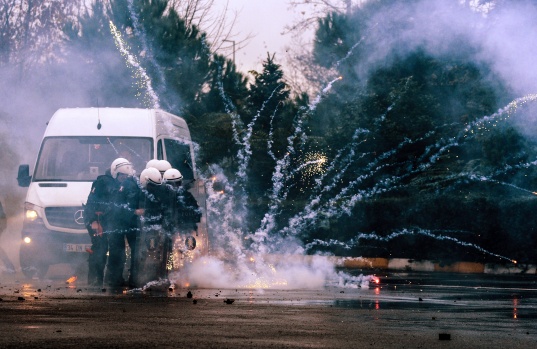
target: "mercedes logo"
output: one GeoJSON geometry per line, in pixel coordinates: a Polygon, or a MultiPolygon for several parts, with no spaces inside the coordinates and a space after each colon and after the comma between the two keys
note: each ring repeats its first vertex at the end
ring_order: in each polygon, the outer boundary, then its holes
{"type": "Polygon", "coordinates": [[[74,217],[75,222],[80,225],[84,225],[84,221],[83,210],[79,210],[75,212],[74,217]]]}

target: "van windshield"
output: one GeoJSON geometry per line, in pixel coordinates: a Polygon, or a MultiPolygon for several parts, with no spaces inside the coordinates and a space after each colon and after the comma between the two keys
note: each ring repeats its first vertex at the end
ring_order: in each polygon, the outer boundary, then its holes
{"type": "Polygon", "coordinates": [[[146,162],[150,159],[153,153],[153,144],[151,138],[119,137],[49,137],[44,139],[39,155],[33,178],[34,181],[94,181],[98,175],[103,175],[115,158],[122,157],[132,161],[136,173],[140,173],[145,167],[146,162]]]}

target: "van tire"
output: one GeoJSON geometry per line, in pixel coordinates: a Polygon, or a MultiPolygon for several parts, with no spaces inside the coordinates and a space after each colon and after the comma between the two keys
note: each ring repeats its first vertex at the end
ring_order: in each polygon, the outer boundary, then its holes
{"type": "Polygon", "coordinates": [[[47,273],[49,268],[48,264],[36,262],[29,259],[24,252],[23,253],[21,249],[20,258],[20,262],[21,270],[24,276],[29,279],[35,279],[33,278],[43,279],[47,273]]]}
{"type": "Polygon", "coordinates": [[[33,279],[37,278],[38,279],[43,279],[47,273],[49,268],[49,266],[42,266],[42,265],[38,267],[34,266],[28,266],[22,267],[21,265],[21,270],[24,276],[29,279],[33,279]]]}

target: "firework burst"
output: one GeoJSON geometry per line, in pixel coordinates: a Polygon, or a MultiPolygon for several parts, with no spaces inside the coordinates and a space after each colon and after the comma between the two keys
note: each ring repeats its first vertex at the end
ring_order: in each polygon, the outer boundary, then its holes
{"type": "Polygon", "coordinates": [[[315,151],[311,151],[306,153],[301,157],[298,168],[294,171],[300,174],[302,182],[302,190],[309,188],[313,184],[313,180],[315,177],[323,175],[327,169],[328,159],[324,153],[315,151]]]}

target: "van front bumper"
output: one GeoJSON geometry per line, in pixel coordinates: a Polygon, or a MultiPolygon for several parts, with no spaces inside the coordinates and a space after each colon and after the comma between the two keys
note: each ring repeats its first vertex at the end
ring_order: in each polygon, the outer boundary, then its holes
{"type": "Polygon", "coordinates": [[[48,229],[42,224],[37,224],[33,223],[29,224],[24,223],[22,234],[22,238],[20,251],[21,265],[49,265],[61,263],[71,263],[83,259],[87,259],[88,255],[87,249],[91,248],[91,241],[88,232],[72,233],[61,232],[48,229]]]}

